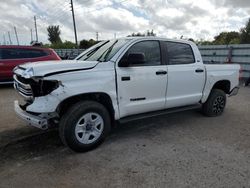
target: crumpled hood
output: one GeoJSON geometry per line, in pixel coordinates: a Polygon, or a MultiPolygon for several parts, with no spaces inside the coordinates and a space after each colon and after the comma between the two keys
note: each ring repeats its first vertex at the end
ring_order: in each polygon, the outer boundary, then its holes
{"type": "Polygon", "coordinates": [[[61,61],[45,61],[28,63],[20,65],[18,67],[14,72],[20,75],[27,69],[32,68],[34,72],[34,75],[35,77],[46,76],[63,73],[68,72],[70,72],[80,70],[91,69],[95,67],[98,63],[98,61],[88,61],[68,60],[63,60],[61,61]]]}

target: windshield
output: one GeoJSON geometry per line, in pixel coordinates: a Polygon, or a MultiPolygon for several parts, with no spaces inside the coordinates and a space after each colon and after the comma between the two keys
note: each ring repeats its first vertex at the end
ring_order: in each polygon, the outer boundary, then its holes
{"type": "Polygon", "coordinates": [[[76,58],[76,60],[89,61],[97,61],[104,62],[109,61],[122,46],[132,39],[120,39],[118,40],[111,40],[103,41],[99,43],[88,49],[81,54],[76,58]]]}

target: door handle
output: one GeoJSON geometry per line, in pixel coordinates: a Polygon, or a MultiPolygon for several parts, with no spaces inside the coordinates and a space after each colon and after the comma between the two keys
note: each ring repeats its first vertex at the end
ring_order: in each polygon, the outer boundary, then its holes
{"type": "Polygon", "coordinates": [[[195,72],[200,73],[204,72],[204,70],[202,69],[196,69],[195,72]]]}
{"type": "Polygon", "coordinates": [[[130,76],[125,76],[120,78],[122,79],[120,80],[125,81],[130,81],[130,76]]]}
{"type": "Polygon", "coordinates": [[[161,70],[160,70],[156,72],[156,75],[163,75],[167,74],[167,71],[161,70]]]}

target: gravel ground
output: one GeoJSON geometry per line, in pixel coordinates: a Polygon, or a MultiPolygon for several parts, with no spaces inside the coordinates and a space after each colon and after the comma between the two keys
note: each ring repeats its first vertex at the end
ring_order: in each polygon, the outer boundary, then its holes
{"type": "Polygon", "coordinates": [[[0,87],[0,187],[97,187],[222,187],[250,187],[250,87],[241,89],[236,97],[229,98],[226,110],[222,116],[213,118],[205,117],[197,111],[188,111],[119,125],[100,147],[90,152],[79,154],[71,151],[62,145],[56,130],[44,132],[27,126],[15,116],[13,109],[13,101],[18,97],[11,87],[0,87]]]}

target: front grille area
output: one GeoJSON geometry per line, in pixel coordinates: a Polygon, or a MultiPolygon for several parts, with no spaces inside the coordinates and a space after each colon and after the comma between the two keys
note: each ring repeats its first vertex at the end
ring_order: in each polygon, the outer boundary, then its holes
{"type": "Polygon", "coordinates": [[[21,76],[14,75],[14,87],[24,98],[29,100],[33,98],[33,93],[30,85],[26,83],[28,82],[25,81],[25,78],[19,77],[21,76]]]}

